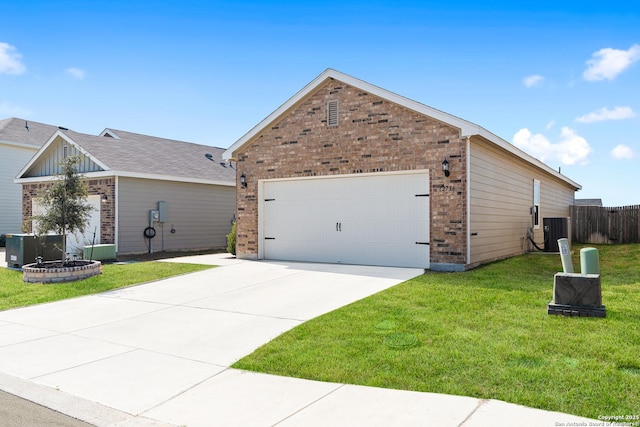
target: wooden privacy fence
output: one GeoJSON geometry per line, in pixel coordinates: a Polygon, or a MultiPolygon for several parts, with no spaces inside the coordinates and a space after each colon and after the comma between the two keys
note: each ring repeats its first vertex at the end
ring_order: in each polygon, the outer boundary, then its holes
{"type": "Polygon", "coordinates": [[[613,207],[583,206],[571,206],[572,236],[573,241],[578,243],[607,244],[640,243],[640,205],[633,206],[613,207]]]}

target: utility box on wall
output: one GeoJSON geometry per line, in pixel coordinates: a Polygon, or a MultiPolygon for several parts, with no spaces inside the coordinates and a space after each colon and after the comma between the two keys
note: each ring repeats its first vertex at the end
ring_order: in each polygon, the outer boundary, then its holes
{"type": "Polygon", "coordinates": [[[166,222],[169,220],[168,217],[168,203],[164,201],[158,201],[158,206],[157,206],[159,214],[158,218],[158,222],[166,222]]]}
{"type": "Polygon", "coordinates": [[[543,218],[544,238],[544,252],[559,252],[558,239],[565,238],[569,239],[570,243],[570,217],[559,217],[557,218],[543,218]]]}

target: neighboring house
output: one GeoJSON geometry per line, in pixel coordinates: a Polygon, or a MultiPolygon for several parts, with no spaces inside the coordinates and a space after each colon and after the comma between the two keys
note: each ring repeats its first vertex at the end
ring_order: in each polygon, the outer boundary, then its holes
{"type": "Polygon", "coordinates": [[[81,250],[81,246],[92,243],[115,244],[119,254],[180,250],[193,250],[226,247],[226,235],[230,232],[235,210],[235,164],[221,160],[223,149],[109,129],[104,130],[99,137],[59,128],[19,173],[16,180],[23,187],[23,218],[26,222],[38,209],[38,197],[59,170],[59,162],[67,156],[79,155],[83,159],[79,169],[89,187],[89,201],[95,209],[84,236],[79,237],[75,252],[81,250]],[[156,233],[152,240],[144,236],[145,229],[151,225],[156,233]],[[161,209],[162,213],[157,222],[150,217],[150,211],[161,209]]]}
{"type": "Polygon", "coordinates": [[[225,151],[224,158],[237,160],[237,257],[252,259],[272,259],[429,268],[434,270],[459,271],[531,250],[529,235],[539,242],[543,241],[542,217],[568,217],[578,184],[479,126],[328,68],[225,151]]]}
{"type": "Polygon", "coordinates": [[[575,199],[575,206],[591,206],[602,207],[603,205],[602,199],[575,199]]]}
{"type": "Polygon", "coordinates": [[[53,126],[17,118],[0,119],[0,234],[21,233],[22,227],[22,194],[20,186],[14,183],[14,178],[22,166],[27,163],[38,150],[58,128],[53,126]]]}

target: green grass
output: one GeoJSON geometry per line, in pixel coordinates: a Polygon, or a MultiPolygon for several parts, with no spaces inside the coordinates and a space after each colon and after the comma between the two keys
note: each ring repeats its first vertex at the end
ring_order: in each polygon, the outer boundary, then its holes
{"type": "Polygon", "coordinates": [[[21,272],[0,267],[0,310],[53,301],[84,295],[91,294],[174,276],[211,268],[211,266],[205,265],[157,262],[141,262],[128,264],[107,264],[103,266],[103,274],[80,281],[56,284],[28,284],[23,282],[21,272]]]}
{"type": "MultiPolygon", "coordinates": [[[[551,316],[546,313],[546,306],[552,298],[553,275],[562,269],[559,256],[535,254],[520,256],[461,273],[428,273],[380,293],[305,323],[281,336],[235,364],[236,368],[316,380],[497,399],[537,408],[574,414],[593,418],[609,414],[639,414],[640,402],[640,245],[599,246],[604,303],[607,309],[607,317],[603,319],[551,316]]],[[[574,257],[574,265],[579,268],[579,260],[574,257]]]]}

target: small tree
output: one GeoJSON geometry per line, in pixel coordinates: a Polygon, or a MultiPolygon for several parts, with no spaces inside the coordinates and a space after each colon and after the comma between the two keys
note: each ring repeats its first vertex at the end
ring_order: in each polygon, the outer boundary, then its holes
{"type": "Polygon", "coordinates": [[[63,236],[62,243],[62,252],[64,259],[66,252],[66,233],[84,232],[89,220],[92,207],[87,202],[88,191],[86,185],[82,180],[82,176],[78,172],[78,166],[81,160],[79,156],[70,156],[60,162],[61,172],[57,174],[54,183],[47,188],[41,200],[44,213],[32,216],[35,221],[39,233],[46,233],[52,231],[63,236]]]}

